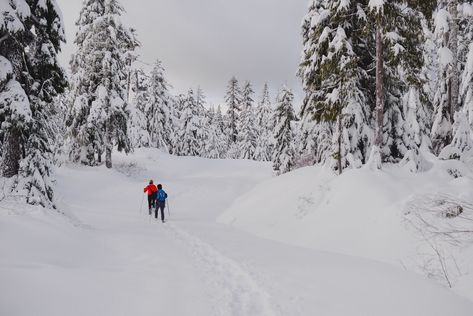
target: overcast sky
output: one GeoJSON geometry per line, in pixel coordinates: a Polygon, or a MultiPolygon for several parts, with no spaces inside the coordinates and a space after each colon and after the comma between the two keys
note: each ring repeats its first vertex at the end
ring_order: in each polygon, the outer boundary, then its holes
{"type": "MultiPolygon", "coordinates": [[[[307,7],[308,0],[124,0],[120,0],[126,11],[122,21],[128,26],[135,28],[142,46],[139,50],[140,60],[146,63],[152,63],[157,57],[162,61],[166,69],[168,79],[173,86],[175,93],[182,93],[191,87],[201,86],[207,96],[209,102],[215,104],[222,103],[228,81],[234,74],[241,81],[250,80],[255,86],[257,100],[259,99],[264,82],[268,81],[272,89],[272,98],[275,98],[276,90],[284,83],[295,90],[297,104],[302,97],[300,80],[295,76],[301,53],[301,22],[307,7]]],[[[74,49],[73,42],[76,29],[75,24],[82,5],[82,0],[57,0],[63,12],[66,27],[67,43],[60,57],[63,64],[68,68],[68,62],[74,49]]]]}

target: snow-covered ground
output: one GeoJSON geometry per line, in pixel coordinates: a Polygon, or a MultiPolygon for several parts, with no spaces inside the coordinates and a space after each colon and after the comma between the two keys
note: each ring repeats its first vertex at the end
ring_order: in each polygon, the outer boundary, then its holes
{"type": "Polygon", "coordinates": [[[427,172],[415,174],[398,166],[387,166],[381,171],[373,171],[367,168],[347,171],[342,176],[336,176],[330,171],[320,167],[309,167],[262,182],[255,188],[238,199],[218,220],[262,237],[304,247],[377,260],[423,274],[446,285],[451,285],[456,292],[473,300],[473,173],[463,164],[457,161],[438,161],[434,156],[429,156],[431,167],[427,172]],[[457,217],[448,217],[446,213],[461,205],[462,213],[457,217]]]}
{"type": "MultiPolygon", "coordinates": [[[[279,178],[273,178],[269,164],[239,161],[171,157],[154,150],[140,150],[129,156],[116,156],[114,170],[65,165],[58,172],[57,192],[61,213],[17,205],[10,200],[3,200],[0,205],[0,315],[16,316],[47,315],[124,315],[336,315],[471,316],[473,303],[429,279],[392,264],[416,247],[404,248],[414,240],[400,221],[406,191],[430,193],[439,183],[415,191],[414,180],[406,180],[405,175],[387,172],[368,176],[364,171],[354,171],[337,180],[318,168],[303,169],[279,178]],[[149,219],[141,191],[150,178],[162,183],[170,196],[171,219],[165,224],[149,219]],[[372,206],[379,209],[378,215],[371,209],[360,209],[367,194],[364,190],[372,190],[372,206]],[[337,200],[335,189],[345,189],[344,201],[337,200]],[[387,183],[386,178],[409,185],[401,190],[399,185],[387,183]],[[268,238],[260,238],[244,229],[268,238]],[[237,228],[220,222],[233,223],[237,228]]],[[[457,183],[448,182],[454,193],[467,200],[472,193],[464,189],[472,180],[458,179],[457,183]]],[[[433,170],[430,179],[438,177],[433,170]]]]}

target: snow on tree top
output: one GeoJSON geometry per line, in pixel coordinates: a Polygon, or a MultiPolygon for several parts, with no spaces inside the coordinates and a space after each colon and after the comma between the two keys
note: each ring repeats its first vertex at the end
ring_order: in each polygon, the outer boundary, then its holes
{"type": "Polygon", "coordinates": [[[434,20],[435,22],[435,33],[439,34],[444,33],[449,31],[449,22],[450,16],[449,12],[445,9],[440,9],[435,16],[434,20]]]}
{"type": "MultiPolygon", "coordinates": [[[[344,46],[346,42],[347,37],[344,29],[340,26],[337,29],[336,35],[335,35],[333,39],[330,43],[330,47],[333,48],[335,53],[338,53],[344,46]]],[[[349,48],[350,54],[351,52],[351,48],[349,48]]]]}
{"type": "Polygon", "coordinates": [[[351,1],[349,0],[340,0],[340,4],[339,2],[338,9],[336,10],[340,11],[345,9],[349,6],[351,1]]]}
{"type": "Polygon", "coordinates": [[[402,41],[404,39],[403,37],[398,34],[400,33],[394,32],[388,32],[385,34],[385,38],[394,43],[402,41]]]}
{"type": "Polygon", "coordinates": [[[357,8],[357,12],[356,14],[358,18],[358,19],[363,20],[367,20],[367,17],[365,12],[361,6],[359,4],[357,8]]]}
{"type": "Polygon", "coordinates": [[[370,0],[369,3],[369,8],[378,11],[382,11],[385,1],[386,0],[370,0]]]}
{"type": "Polygon", "coordinates": [[[313,28],[321,23],[330,16],[330,10],[324,9],[325,10],[320,10],[312,16],[311,21],[311,27],[313,28]]]}
{"type": "Polygon", "coordinates": [[[37,4],[39,8],[40,7],[42,9],[47,10],[47,4],[48,0],[38,0],[37,4]]]}
{"type": "Polygon", "coordinates": [[[6,85],[4,89],[0,95],[0,104],[6,104],[11,111],[11,122],[27,122],[31,121],[32,114],[30,105],[29,100],[25,92],[18,81],[14,80],[10,80],[6,85]]]}
{"type": "Polygon", "coordinates": [[[473,5],[469,3],[463,3],[461,6],[461,10],[460,10],[463,14],[465,16],[473,17],[473,5]]]}
{"type": "Polygon", "coordinates": [[[52,6],[58,17],[58,20],[60,28],[59,33],[63,36],[65,36],[65,28],[64,21],[65,21],[63,17],[62,12],[59,6],[56,1],[57,0],[41,0],[38,2],[44,2],[44,4],[42,3],[44,11],[45,10],[47,10],[47,2],[50,2],[52,6]]]}
{"type": "Polygon", "coordinates": [[[13,71],[12,65],[11,64],[9,60],[4,57],[0,55],[0,82],[2,82],[6,81],[7,78],[12,75],[13,71]]]}
{"type": "Polygon", "coordinates": [[[7,31],[15,33],[24,30],[24,26],[21,20],[27,17],[31,14],[30,8],[24,0],[0,0],[0,29],[6,29],[7,31]]]}
{"type": "Polygon", "coordinates": [[[453,61],[453,55],[452,51],[448,48],[447,47],[443,47],[439,49],[439,61],[442,66],[445,66],[449,64],[453,61]]]}

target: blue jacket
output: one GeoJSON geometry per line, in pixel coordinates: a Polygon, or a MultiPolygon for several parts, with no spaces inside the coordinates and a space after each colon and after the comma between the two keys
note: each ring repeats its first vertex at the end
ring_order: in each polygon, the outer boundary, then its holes
{"type": "Polygon", "coordinates": [[[166,200],[168,196],[166,192],[163,190],[161,189],[157,191],[157,201],[161,202],[165,202],[165,200],[166,200]]]}

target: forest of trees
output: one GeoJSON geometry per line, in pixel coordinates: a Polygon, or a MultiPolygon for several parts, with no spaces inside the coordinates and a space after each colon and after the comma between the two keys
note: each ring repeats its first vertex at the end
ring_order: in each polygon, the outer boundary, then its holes
{"type": "Polygon", "coordinates": [[[312,0],[309,6],[309,11],[303,22],[303,56],[299,71],[306,94],[301,113],[303,129],[301,143],[303,150],[314,159],[313,163],[327,163],[340,173],[346,168],[357,168],[367,163],[380,169],[383,163],[399,163],[407,166],[414,172],[424,170],[429,167],[424,158],[425,152],[431,152],[443,159],[457,159],[466,160],[471,157],[473,116],[471,98],[471,70],[473,11],[470,1],[367,0],[363,1],[323,0],[312,0]]]}
{"type": "Polygon", "coordinates": [[[11,0],[0,2],[0,112],[1,174],[14,194],[32,204],[54,207],[54,193],[51,173],[60,156],[67,156],[68,161],[89,166],[105,165],[112,169],[114,150],[130,152],[135,148],[146,147],[158,148],[173,155],[270,161],[278,175],[302,166],[325,164],[340,174],[347,168],[357,168],[367,165],[380,169],[386,163],[404,165],[414,172],[421,172],[429,168],[425,155],[430,152],[442,159],[471,160],[473,147],[473,7],[469,1],[373,0],[352,1],[338,0],[311,0],[302,27],[303,50],[298,75],[302,82],[305,96],[300,112],[296,114],[293,91],[285,86],[272,99],[268,83],[257,93],[251,82],[230,78],[226,90],[221,92],[225,101],[218,106],[209,105],[202,88],[190,89],[184,94],[174,96],[161,61],[157,60],[147,69],[140,68],[136,49],[141,45],[135,31],[120,22],[124,9],[117,0],[85,0],[77,22],[77,32],[73,42],[77,48],[70,62],[70,76],[58,65],[57,56],[65,39],[61,16],[55,0],[11,0]]]}

